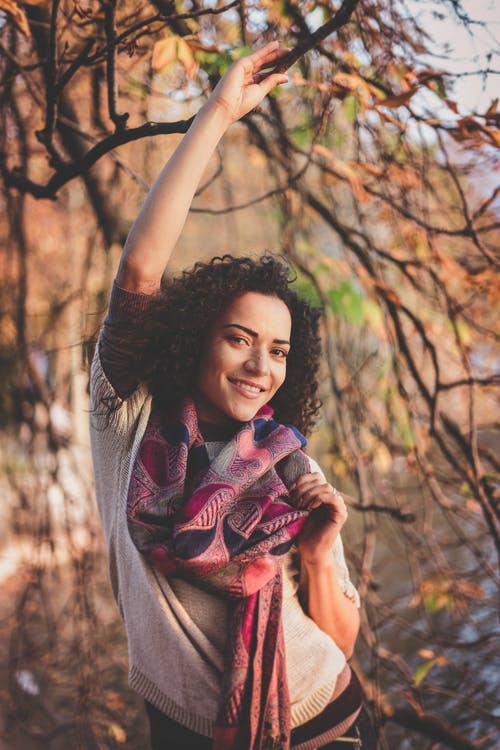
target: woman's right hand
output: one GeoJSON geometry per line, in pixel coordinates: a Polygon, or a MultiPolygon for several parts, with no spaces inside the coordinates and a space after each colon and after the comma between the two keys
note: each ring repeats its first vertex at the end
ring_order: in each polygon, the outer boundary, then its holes
{"type": "Polygon", "coordinates": [[[288,82],[287,74],[279,73],[268,75],[260,72],[265,68],[270,68],[277,64],[280,59],[290,51],[285,48],[279,48],[279,42],[272,42],[234,62],[218,83],[205,106],[219,108],[224,111],[228,119],[228,124],[235,122],[257,106],[271,90],[274,86],[288,82]]]}

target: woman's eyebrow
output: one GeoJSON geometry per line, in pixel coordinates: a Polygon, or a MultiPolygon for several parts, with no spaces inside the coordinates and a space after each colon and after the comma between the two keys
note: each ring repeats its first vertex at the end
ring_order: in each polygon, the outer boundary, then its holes
{"type": "MultiPolygon", "coordinates": [[[[224,330],[226,328],[233,327],[237,328],[243,331],[254,338],[258,338],[258,333],[240,324],[235,323],[231,323],[223,326],[224,330]]],[[[273,339],[273,343],[281,344],[290,345],[290,341],[285,339],[273,339]]]]}

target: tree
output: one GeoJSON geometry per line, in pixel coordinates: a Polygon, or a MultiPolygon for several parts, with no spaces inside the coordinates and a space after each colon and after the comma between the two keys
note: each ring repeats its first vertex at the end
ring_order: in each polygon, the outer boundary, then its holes
{"type": "MultiPolygon", "coordinates": [[[[323,420],[311,446],[352,500],[351,558],[365,604],[359,653],[367,696],[376,710],[381,747],[441,746],[453,748],[488,747],[494,722],[495,684],[488,682],[488,663],[493,653],[495,569],[500,543],[496,495],[499,461],[493,450],[498,427],[494,414],[497,275],[498,189],[491,180],[500,138],[496,100],[484,113],[463,113],[453,97],[453,76],[428,64],[429,31],[417,20],[422,3],[394,3],[387,0],[345,0],[342,4],[309,2],[164,2],[43,2],[24,4],[0,0],[3,11],[0,163],[5,207],[2,298],[3,362],[17,367],[11,398],[2,397],[3,420],[11,418],[17,404],[44,403],[50,440],[57,461],[61,461],[61,438],[49,413],[54,403],[75,392],[74,366],[57,360],[51,384],[41,374],[33,344],[55,350],[61,347],[49,337],[79,311],[100,308],[109,283],[115,245],[122,244],[146,181],[155,176],[156,136],[182,134],[190,124],[189,115],[235,57],[259,40],[279,39],[290,46],[291,85],[272,95],[259,111],[249,114],[220,151],[218,164],[199,194],[194,211],[235,222],[254,209],[268,221],[271,210],[281,248],[297,268],[299,290],[322,308],[326,349],[323,420]],[[57,247],[57,239],[38,236],[38,224],[67,226],[68,218],[79,226],[79,248],[57,247]],[[242,149],[247,169],[264,175],[252,184],[233,171],[242,149]],[[42,324],[29,316],[39,302],[49,309],[42,324]],[[41,274],[41,252],[37,244],[57,262],[41,274]],[[71,278],[66,295],[59,282],[71,278]],[[389,562],[397,554],[397,571],[389,562]]],[[[102,724],[93,724],[91,677],[82,666],[86,742],[102,742],[102,724]]],[[[88,622],[97,622],[82,573],[89,559],[76,557],[74,584],[88,622]]],[[[474,32],[475,24],[457,0],[448,0],[439,10],[474,32]]],[[[29,617],[22,606],[16,644],[29,617]]],[[[32,580],[20,602],[30,602],[32,580]]],[[[82,646],[80,665],[92,659],[82,646]]]]}

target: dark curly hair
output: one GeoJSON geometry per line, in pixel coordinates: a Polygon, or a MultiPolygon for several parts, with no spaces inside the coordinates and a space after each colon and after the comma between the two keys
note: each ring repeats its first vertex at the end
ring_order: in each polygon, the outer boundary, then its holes
{"type": "Polygon", "coordinates": [[[317,395],[317,376],[321,347],[318,330],[320,311],[311,307],[290,288],[294,280],[290,266],[281,258],[268,254],[256,260],[248,257],[238,258],[228,255],[213,258],[209,263],[199,262],[176,278],[162,282],[161,291],[148,309],[147,318],[141,321],[140,330],[147,343],[143,355],[137,363],[137,379],[146,384],[160,413],[168,415],[184,396],[195,392],[197,375],[206,337],[216,319],[236,296],[246,292],[257,292],[278,297],[287,305],[292,318],[291,349],[287,359],[286,380],[270,402],[278,422],[292,424],[305,434],[311,430],[320,405],[317,395]]]}

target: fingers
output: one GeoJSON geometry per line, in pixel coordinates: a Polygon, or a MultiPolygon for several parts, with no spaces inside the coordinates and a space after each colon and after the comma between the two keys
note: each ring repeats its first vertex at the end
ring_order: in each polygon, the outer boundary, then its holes
{"type": "Polygon", "coordinates": [[[255,68],[259,69],[268,64],[276,60],[291,51],[287,48],[280,48],[280,43],[277,41],[273,41],[256,50],[245,58],[251,61],[255,68]]]}
{"type": "Polygon", "coordinates": [[[273,74],[269,75],[263,74],[257,74],[254,78],[256,84],[257,82],[267,95],[275,86],[283,84],[288,82],[288,76],[281,74],[273,74]]]}
{"type": "Polygon", "coordinates": [[[292,486],[290,490],[298,506],[311,509],[324,505],[333,505],[340,513],[347,513],[344,499],[340,493],[318,473],[302,475],[292,486]]]}
{"type": "MultiPolygon", "coordinates": [[[[263,70],[266,68],[271,68],[277,64],[281,58],[286,56],[291,50],[287,47],[280,47],[278,42],[272,42],[262,47],[249,55],[240,58],[236,64],[240,64],[245,70],[247,75],[252,75],[254,83],[259,83],[270,75],[263,70]]],[[[282,79],[279,83],[285,83],[282,79]]]]}

